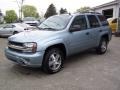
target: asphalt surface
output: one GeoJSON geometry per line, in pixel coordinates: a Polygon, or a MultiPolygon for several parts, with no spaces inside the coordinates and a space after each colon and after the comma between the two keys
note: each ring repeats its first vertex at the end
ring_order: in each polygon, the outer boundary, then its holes
{"type": "Polygon", "coordinates": [[[46,74],[42,72],[39,68],[35,69],[31,68],[25,68],[15,64],[5,58],[4,53],[4,48],[6,47],[7,43],[7,39],[5,38],[0,38],[0,90],[120,90],[120,37],[113,37],[111,42],[110,42],[108,50],[106,54],[102,55],[98,55],[93,51],[87,51],[83,53],[76,55],[70,57],[66,60],[64,69],[61,72],[51,75],[46,74]]]}

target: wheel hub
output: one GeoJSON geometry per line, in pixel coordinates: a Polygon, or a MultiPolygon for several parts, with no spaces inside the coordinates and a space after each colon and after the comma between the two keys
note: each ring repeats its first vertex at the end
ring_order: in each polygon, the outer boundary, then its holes
{"type": "Polygon", "coordinates": [[[61,55],[58,53],[54,53],[50,55],[49,60],[49,65],[50,69],[55,70],[59,69],[59,68],[61,65],[61,55]]]}
{"type": "Polygon", "coordinates": [[[102,52],[105,52],[107,48],[107,43],[104,41],[103,40],[101,47],[102,52]]]}

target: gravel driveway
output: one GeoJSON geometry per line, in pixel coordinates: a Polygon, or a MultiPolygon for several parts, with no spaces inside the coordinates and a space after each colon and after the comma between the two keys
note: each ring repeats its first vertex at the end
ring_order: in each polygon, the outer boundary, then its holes
{"type": "Polygon", "coordinates": [[[7,43],[7,38],[0,38],[0,90],[120,90],[120,38],[118,37],[113,37],[112,41],[110,43],[109,48],[107,53],[103,55],[98,55],[93,51],[87,51],[83,53],[76,55],[70,57],[66,60],[64,69],[60,72],[56,74],[50,75],[43,73],[39,68],[35,69],[31,68],[26,68],[16,65],[10,61],[5,58],[4,53],[4,49],[7,43]]]}

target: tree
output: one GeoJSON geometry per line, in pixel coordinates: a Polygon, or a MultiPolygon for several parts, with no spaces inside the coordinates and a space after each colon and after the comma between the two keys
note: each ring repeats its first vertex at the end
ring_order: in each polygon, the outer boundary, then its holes
{"type": "Polygon", "coordinates": [[[36,16],[34,17],[39,18],[40,17],[38,12],[37,14],[36,12],[36,16]]]}
{"type": "Polygon", "coordinates": [[[50,4],[44,16],[46,18],[48,18],[49,17],[57,14],[56,9],[54,5],[55,4],[51,4],[51,6],[50,4]]]}
{"type": "Polygon", "coordinates": [[[89,7],[82,7],[79,9],[77,9],[77,12],[84,12],[82,13],[87,12],[88,12],[92,9],[89,7]]]}
{"type": "Polygon", "coordinates": [[[14,10],[7,10],[6,13],[5,19],[6,23],[12,23],[18,20],[16,19],[18,18],[17,15],[14,10]]]}
{"type": "Polygon", "coordinates": [[[60,14],[64,14],[67,13],[67,9],[65,8],[66,9],[61,8],[59,12],[60,14]]]}
{"type": "Polygon", "coordinates": [[[22,8],[23,13],[24,17],[36,17],[38,15],[36,7],[29,5],[24,5],[22,8]]]}

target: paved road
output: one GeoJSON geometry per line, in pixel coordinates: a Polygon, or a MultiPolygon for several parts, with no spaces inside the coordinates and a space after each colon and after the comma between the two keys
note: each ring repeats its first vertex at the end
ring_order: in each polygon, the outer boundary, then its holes
{"type": "Polygon", "coordinates": [[[48,75],[42,72],[41,71],[40,69],[24,68],[14,64],[10,61],[7,60],[4,56],[4,49],[7,43],[7,40],[4,38],[0,38],[0,90],[120,90],[120,38],[116,38],[114,36],[109,46],[108,52],[104,55],[98,55],[96,54],[92,51],[88,51],[71,57],[66,60],[64,69],[60,72],[56,74],[52,75],[48,75]]]}

